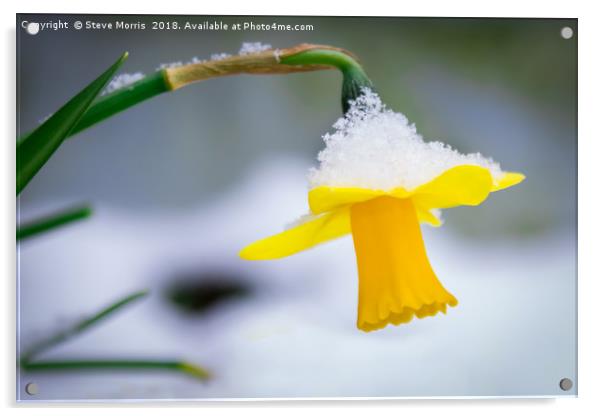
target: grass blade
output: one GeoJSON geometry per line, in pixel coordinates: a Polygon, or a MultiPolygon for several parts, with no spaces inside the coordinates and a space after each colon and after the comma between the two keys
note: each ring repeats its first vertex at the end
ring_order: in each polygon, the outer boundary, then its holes
{"type": "Polygon", "coordinates": [[[109,360],[99,359],[97,360],[65,360],[30,362],[22,364],[22,368],[26,371],[89,371],[108,370],[112,371],[127,370],[145,371],[152,370],[181,372],[185,374],[201,380],[206,380],[210,378],[210,373],[205,369],[197,365],[182,361],[139,360],[109,360]]]}
{"type": "Polygon", "coordinates": [[[19,364],[24,371],[97,371],[101,370],[120,371],[172,371],[182,373],[204,381],[209,379],[211,375],[205,368],[186,361],[172,360],[107,359],[48,360],[34,361],[34,357],[44,351],[67,340],[72,337],[83,332],[135,301],[147,295],[148,291],[140,291],[127,296],[115,302],[88,318],[82,320],[68,329],[50,337],[33,346],[30,350],[22,355],[19,364]]]}
{"type": "Polygon", "coordinates": [[[16,233],[16,240],[22,240],[71,223],[80,220],[90,217],[92,213],[92,210],[90,206],[85,206],[81,207],[71,208],[24,224],[18,227],[16,233]]]}
{"type": "Polygon", "coordinates": [[[115,302],[91,316],[80,321],[66,330],[60,332],[40,342],[32,347],[25,353],[21,356],[21,364],[26,365],[36,355],[75,336],[79,334],[131,303],[147,295],[149,291],[140,291],[129,295],[115,302]]]}
{"type": "Polygon", "coordinates": [[[16,187],[18,195],[58,148],[73,128],[77,124],[91,104],[127,57],[125,52],[113,65],[74,97],[29,135],[17,143],[17,182],[16,187]]]}

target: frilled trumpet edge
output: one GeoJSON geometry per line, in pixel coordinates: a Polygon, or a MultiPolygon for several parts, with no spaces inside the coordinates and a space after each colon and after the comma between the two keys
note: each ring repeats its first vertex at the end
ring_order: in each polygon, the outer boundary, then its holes
{"type": "Polygon", "coordinates": [[[401,199],[388,196],[383,196],[353,205],[351,209],[351,227],[357,259],[359,282],[358,315],[357,327],[365,332],[382,328],[389,324],[397,325],[409,322],[415,317],[421,318],[435,315],[440,312],[446,313],[448,306],[456,306],[458,302],[440,283],[433,271],[427,257],[415,207],[411,199],[401,199]]]}

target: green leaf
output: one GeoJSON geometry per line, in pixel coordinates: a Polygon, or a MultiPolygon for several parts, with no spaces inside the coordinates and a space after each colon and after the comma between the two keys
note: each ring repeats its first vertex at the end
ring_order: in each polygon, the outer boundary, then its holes
{"type": "Polygon", "coordinates": [[[58,148],[92,103],[128,56],[127,51],[107,70],[62,107],[28,136],[17,143],[17,195],[19,194],[58,148]]]}
{"type": "Polygon", "coordinates": [[[17,227],[16,236],[16,240],[22,240],[36,235],[68,224],[91,216],[92,210],[90,206],[82,206],[58,212],[22,225],[17,227]]]}

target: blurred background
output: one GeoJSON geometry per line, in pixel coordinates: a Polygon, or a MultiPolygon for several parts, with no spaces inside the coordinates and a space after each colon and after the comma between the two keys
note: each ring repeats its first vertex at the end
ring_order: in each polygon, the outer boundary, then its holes
{"type": "Polygon", "coordinates": [[[69,139],[31,182],[19,199],[20,222],[78,203],[91,202],[96,212],[89,220],[22,242],[19,247],[19,348],[134,290],[149,288],[152,296],[85,334],[47,353],[46,358],[130,357],[147,358],[182,358],[208,367],[216,377],[206,384],[172,373],[20,373],[18,390],[22,400],[84,399],[484,395],[503,396],[576,394],[576,323],[577,20],[567,19],[499,19],[50,15],[19,15],[17,21],[18,133],[30,132],[126,50],[131,53],[121,72],[151,74],[161,63],[207,59],[212,53],[237,53],[242,42],[264,42],[278,49],[301,43],[329,44],[356,53],[386,104],[409,117],[426,140],[441,140],[464,152],[479,152],[498,161],[504,170],[525,172],[527,180],[519,186],[496,194],[481,206],[444,211],[445,225],[439,229],[423,228],[430,261],[443,284],[459,299],[459,306],[442,315],[367,334],[355,329],[357,286],[354,251],[349,237],[283,260],[245,263],[236,254],[248,243],[278,231],[306,211],[307,173],[323,143],[321,137],[340,116],[340,73],[328,71],[280,76],[239,76],[211,80],[151,99],[69,139]],[[151,31],[152,21],[303,24],[313,25],[313,31],[151,31]],[[46,30],[32,37],[20,29],[20,21],[145,22],[146,31],[46,30]],[[573,389],[564,393],[557,385],[564,376],[575,381],[573,389]],[[28,397],[22,390],[29,381],[39,385],[38,395],[28,397]],[[560,36],[564,27],[572,28],[572,38],[560,36]]]}

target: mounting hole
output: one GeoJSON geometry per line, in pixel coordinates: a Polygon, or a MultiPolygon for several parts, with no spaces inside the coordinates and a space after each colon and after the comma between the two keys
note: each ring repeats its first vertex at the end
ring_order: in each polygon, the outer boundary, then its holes
{"type": "Polygon", "coordinates": [[[562,37],[562,38],[567,39],[567,40],[572,38],[573,36],[573,30],[572,28],[567,26],[562,28],[560,33],[562,37]]]}
{"type": "Polygon", "coordinates": [[[559,384],[560,388],[564,391],[568,391],[572,389],[573,385],[573,381],[570,379],[568,378],[564,378],[560,380],[559,384]]]}
{"type": "Polygon", "coordinates": [[[37,394],[39,390],[38,385],[35,383],[27,383],[25,387],[25,391],[27,394],[32,396],[37,394]]]}
{"type": "Polygon", "coordinates": [[[26,26],[25,28],[27,33],[31,35],[35,35],[40,32],[40,27],[39,23],[35,22],[29,22],[26,26]]]}

